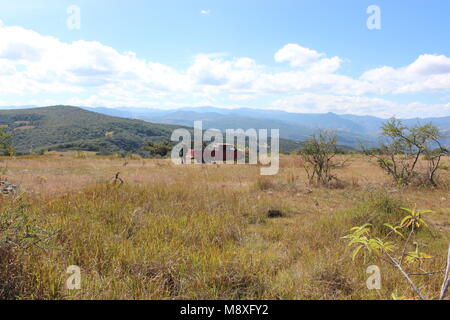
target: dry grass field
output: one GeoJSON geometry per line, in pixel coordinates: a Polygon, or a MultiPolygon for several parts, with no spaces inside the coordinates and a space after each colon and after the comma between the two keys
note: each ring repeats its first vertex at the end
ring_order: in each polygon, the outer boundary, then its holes
{"type": "MultiPolygon", "coordinates": [[[[450,242],[450,172],[443,170],[441,180],[445,182],[437,189],[415,187],[397,188],[372,160],[360,155],[348,155],[349,166],[335,171],[343,184],[335,189],[309,186],[299,157],[283,155],[279,175],[262,178],[258,166],[238,165],[197,165],[175,166],[169,160],[123,159],[74,154],[52,154],[43,156],[2,158],[0,164],[0,178],[20,186],[17,194],[0,196],[1,212],[18,212],[25,218],[18,231],[38,234],[46,240],[18,249],[0,252],[0,294],[2,298],[19,299],[391,299],[392,292],[409,299],[416,296],[400,273],[385,262],[374,259],[352,261],[352,251],[342,238],[350,228],[369,222],[374,223],[395,222],[403,216],[400,206],[434,210],[424,217],[431,229],[419,232],[417,240],[426,252],[436,257],[423,268],[429,270],[441,270],[445,265],[446,251],[450,242]],[[368,290],[366,286],[366,268],[375,263],[381,268],[382,290],[368,290]],[[69,265],[79,265],[82,271],[81,290],[66,289],[67,269],[69,265]],[[124,185],[113,184],[111,180],[119,171],[124,185]]],[[[438,296],[443,275],[438,274],[428,277],[415,277],[420,288],[431,296],[438,296]]]]}

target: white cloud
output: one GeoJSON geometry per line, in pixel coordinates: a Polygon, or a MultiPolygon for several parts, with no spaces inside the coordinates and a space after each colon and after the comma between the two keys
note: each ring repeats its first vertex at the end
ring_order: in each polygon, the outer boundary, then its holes
{"type": "Polygon", "coordinates": [[[110,87],[129,88],[139,92],[150,91],[186,90],[186,77],[167,66],[138,59],[135,54],[129,52],[121,54],[114,49],[95,41],[77,41],[70,43],[64,43],[55,38],[41,35],[33,31],[17,27],[5,27],[0,29],[0,65],[7,66],[8,76],[0,78],[0,92],[6,93],[61,92],[79,92],[91,88],[106,88],[110,87]],[[12,74],[11,70],[16,70],[12,74]]]}
{"type": "Polygon", "coordinates": [[[418,57],[418,59],[406,67],[396,68],[385,66],[367,71],[360,77],[361,81],[365,81],[373,85],[376,93],[392,93],[397,94],[440,91],[443,92],[450,92],[450,58],[442,55],[435,55],[425,54],[418,57]]]}
{"type": "Polygon", "coordinates": [[[211,12],[212,11],[208,9],[204,9],[199,12],[204,15],[209,15],[211,12]]]}
{"type": "Polygon", "coordinates": [[[371,85],[367,83],[357,80],[347,76],[324,72],[314,72],[310,70],[306,71],[290,71],[271,74],[269,73],[261,74],[257,80],[254,86],[259,93],[274,93],[291,94],[307,92],[315,92],[341,94],[349,94],[360,95],[371,91],[371,85]]]}
{"type": "Polygon", "coordinates": [[[195,83],[201,85],[211,85],[215,86],[222,85],[226,84],[229,80],[228,75],[231,67],[230,62],[224,62],[220,60],[216,60],[212,59],[206,55],[198,55],[195,60],[192,66],[188,70],[188,74],[195,83]]]}
{"type": "Polygon", "coordinates": [[[332,58],[325,58],[318,61],[312,64],[310,68],[307,70],[311,73],[333,73],[339,69],[343,60],[338,57],[334,57],[332,58]]]}
{"type": "Polygon", "coordinates": [[[339,57],[326,58],[326,54],[317,52],[317,51],[307,48],[301,46],[297,44],[288,44],[276,52],[274,58],[276,62],[287,62],[293,67],[301,67],[313,73],[332,73],[336,71],[340,68],[342,61],[339,57]]]}
{"type": "MultiPolygon", "coordinates": [[[[343,61],[340,57],[329,57],[325,54],[294,44],[288,44],[276,52],[274,58],[276,62],[287,62],[292,67],[282,72],[275,72],[268,66],[261,65],[249,57],[232,57],[221,54],[198,54],[186,70],[177,70],[167,65],[143,59],[133,52],[120,52],[97,41],[77,41],[69,43],[19,27],[2,26],[0,30],[0,92],[4,103],[6,94],[13,98],[6,104],[15,105],[19,101],[36,101],[37,105],[48,101],[58,101],[62,95],[73,104],[91,105],[176,106],[206,102],[233,105],[243,101],[268,99],[267,106],[275,99],[274,106],[305,112],[317,112],[328,111],[377,114],[402,110],[403,106],[377,97],[368,98],[367,95],[404,94],[423,92],[435,92],[447,94],[450,90],[450,58],[442,55],[421,55],[412,64],[399,68],[386,66],[369,70],[358,77],[351,77],[337,73],[343,61]]],[[[423,110],[427,106],[419,103],[414,105],[414,110],[423,110]]],[[[449,112],[445,100],[440,109],[449,112]]]]}
{"type": "Polygon", "coordinates": [[[288,44],[284,46],[284,47],[277,51],[274,57],[276,62],[289,62],[291,66],[298,67],[306,65],[317,62],[321,58],[325,56],[325,54],[316,52],[317,51],[306,48],[296,44],[288,44]]]}
{"type": "Polygon", "coordinates": [[[249,90],[262,71],[262,67],[257,65],[255,61],[249,58],[237,58],[230,60],[224,60],[224,58],[201,54],[203,55],[197,55],[193,63],[187,71],[187,74],[194,83],[201,86],[213,86],[217,88],[213,89],[209,88],[209,90],[227,90],[231,91],[236,90],[249,90]]]}
{"type": "Polygon", "coordinates": [[[421,55],[418,59],[406,68],[406,72],[408,73],[427,76],[427,75],[444,74],[450,74],[450,58],[443,55],[432,55],[426,54],[425,55],[421,55]]]}

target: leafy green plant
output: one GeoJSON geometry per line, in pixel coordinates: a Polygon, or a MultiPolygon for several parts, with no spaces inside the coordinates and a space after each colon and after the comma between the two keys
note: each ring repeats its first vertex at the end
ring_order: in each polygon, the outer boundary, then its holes
{"type": "MultiPolygon", "coordinates": [[[[439,273],[445,272],[440,297],[441,301],[445,297],[449,284],[450,254],[450,245],[446,270],[441,270],[429,272],[424,270],[422,266],[423,261],[435,258],[426,253],[420,251],[418,242],[413,241],[414,236],[417,231],[422,228],[428,228],[427,224],[423,219],[422,215],[433,212],[430,210],[417,210],[416,205],[413,209],[401,208],[406,214],[397,226],[386,223],[383,225],[390,230],[386,238],[391,237],[399,238],[403,241],[403,245],[395,240],[389,241],[385,239],[381,239],[372,235],[372,224],[366,224],[350,229],[351,233],[342,238],[348,240],[348,246],[353,248],[352,259],[355,261],[362,252],[364,256],[364,260],[368,257],[373,256],[389,263],[400,271],[403,276],[408,282],[412,288],[421,299],[427,299],[414,282],[411,277],[413,275],[420,275],[427,276],[439,273]],[[414,267],[418,269],[418,272],[407,272],[405,266],[409,268],[414,267]],[[416,246],[414,251],[408,251],[408,248],[412,245],[416,246]]],[[[393,298],[398,299],[397,294],[393,294],[393,298]]]]}
{"type": "Polygon", "coordinates": [[[404,211],[408,213],[408,215],[404,217],[399,226],[397,227],[406,228],[410,227],[415,228],[420,228],[422,224],[423,225],[428,228],[428,226],[424,220],[422,219],[422,215],[427,213],[431,213],[434,211],[428,210],[424,210],[420,211],[416,210],[416,206],[412,209],[404,208],[400,208],[404,211]]]}
{"type": "Polygon", "coordinates": [[[378,256],[381,256],[383,252],[391,252],[395,249],[395,245],[391,242],[385,242],[378,238],[370,238],[372,224],[366,224],[359,227],[355,227],[351,229],[352,233],[343,237],[345,239],[349,239],[349,246],[355,246],[353,251],[352,258],[354,261],[362,249],[369,255],[374,254],[378,256]]]}

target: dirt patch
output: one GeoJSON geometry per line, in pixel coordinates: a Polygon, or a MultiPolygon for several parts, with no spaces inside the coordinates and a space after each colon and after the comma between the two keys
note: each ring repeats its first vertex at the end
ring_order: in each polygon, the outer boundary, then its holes
{"type": "Polygon", "coordinates": [[[35,126],[21,126],[16,128],[15,127],[14,131],[21,131],[28,130],[36,128],[35,126]]]}

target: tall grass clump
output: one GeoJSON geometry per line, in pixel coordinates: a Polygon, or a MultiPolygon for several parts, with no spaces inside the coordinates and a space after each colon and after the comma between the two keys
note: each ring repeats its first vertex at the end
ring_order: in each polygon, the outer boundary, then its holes
{"type": "Polygon", "coordinates": [[[198,189],[202,187],[182,188],[178,185],[162,184],[144,187],[125,185],[119,188],[103,185],[94,186],[76,195],[65,196],[33,209],[33,213],[47,225],[59,229],[55,242],[58,249],[40,252],[36,258],[23,260],[27,272],[35,276],[30,280],[36,289],[21,298],[33,296],[52,298],[110,299],[227,298],[260,298],[264,290],[264,272],[258,272],[258,267],[246,261],[247,254],[241,245],[245,235],[245,228],[249,221],[245,199],[240,198],[235,192],[221,189],[205,192],[198,189]],[[66,268],[71,265],[78,265],[82,271],[82,291],[70,291],[65,288],[66,268]]]}
{"type": "Polygon", "coordinates": [[[266,176],[259,176],[255,184],[257,190],[264,191],[266,191],[274,188],[275,186],[275,182],[274,184],[273,178],[270,178],[266,176]]]}
{"type": "Polygon", "coordinates": [[[38,226],[38,222],[29,215],[28,210],[29,204],[21,197],[11,199],[7,199],[1,209],[0,218],[0,299],[14,299],[30,286],[27,282],[27,276],[24,272],[22,262],[22,258],[36,248],[41,249],[47,247],[52,235],[47,231],[38,226]]]}
{"type": "Polygon", "coordinates": [[[408,205],[403,199],[395,197],[387,192],[380,190],[368,193],[359,204],[349,211],[349,213],[352,217],[352,222],[356,225],[363,223],[370,223],[376,225],[383,225],[383,223],[392,223],[397,220],[402,216],[402,212],[401,208],[408,205]]]}

